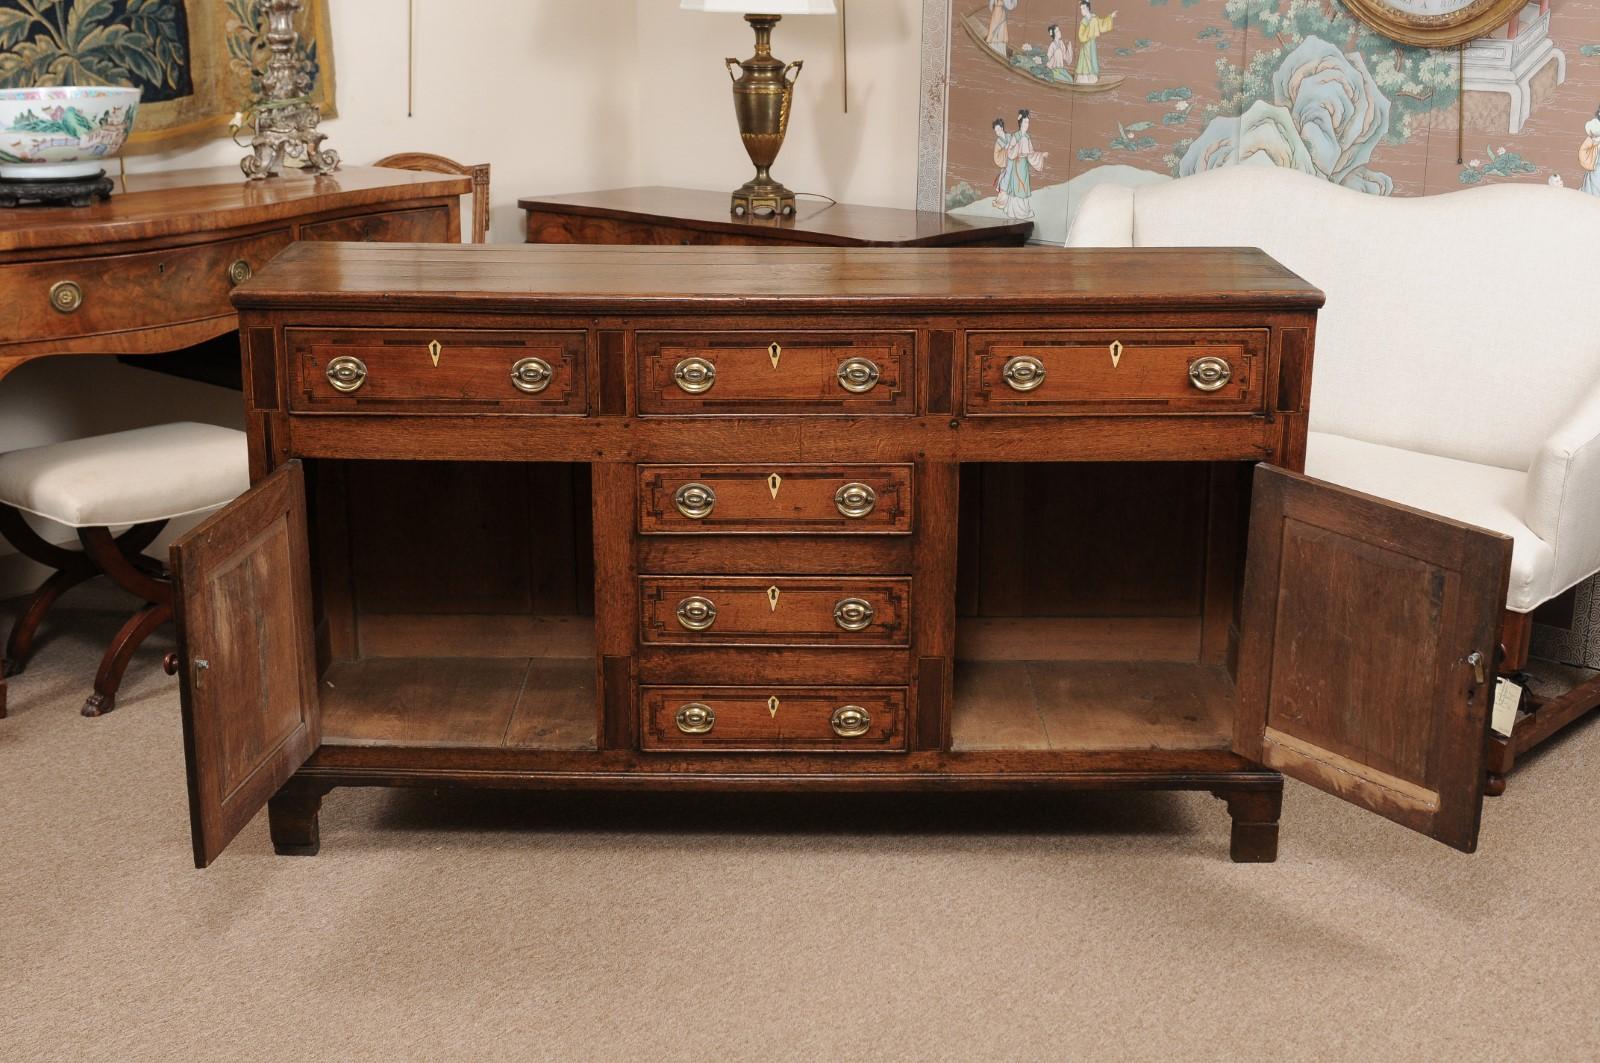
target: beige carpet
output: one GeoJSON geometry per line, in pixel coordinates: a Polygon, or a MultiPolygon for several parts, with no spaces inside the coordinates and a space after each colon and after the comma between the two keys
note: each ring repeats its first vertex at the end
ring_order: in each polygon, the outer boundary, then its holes
{"type": "Polygon", "coordinates": [[[1600,1059],[1600,787],[1594,771],[1600,726],[1582,726],[1529,763],[1486,812],[1480,853],[1466,857],[1291,782],[1279,863],[1246,867],[1227,862],[1227,815],[1205,795],[902,799],[586,798],[337,790],[325,801],[320,857],[274,858],[261,816],[210,871],[191,868],[176,685],[157,670],[171,637],[159,637],[137,658],[118,711],[95,721],[76,714],[113,615],[82,609],[65,615],[29,673],[11,682],[12,717],[0,723],[0,1060],[558,1060],[1561,1059],[1600,1059]]]}

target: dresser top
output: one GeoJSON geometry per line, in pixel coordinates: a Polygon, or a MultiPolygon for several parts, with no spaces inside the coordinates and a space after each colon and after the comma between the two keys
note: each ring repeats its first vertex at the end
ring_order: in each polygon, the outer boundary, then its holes
{"type": "Polygon", "coordinates": [[[236,166],[130,174],[116,179],[111,199],[86,207],[20,207],[0,210],[0,252],[59,247],[63,248],[231,229],[359,206],[471,193],[471,182],[465,177],[383,168],[347,166],[321,178],[293,172],[259,181],[247,181],[236,166]]]}
{"type": "Polygon", "coordinates": [[[237,307],[465,308],[512,311],[560,309],[598,311],[675,309],[688,302],[705,309],[921,308],[930,310],[983,309],[1087,310],[1121,308],[1316,308],[1323,303],[1323,293],[1254,248],[1130,248],[1102,249],[1016,248],[933,249],[748,247],[620,247],[568,245],[439,245],[300,242],[291,246],[232,294],[237,307]]]}
{"type": "Polygon", "coordinates": [[[793,217],[731,215],[729,193],[671,187],[649,186],[523,198],[517,204],[524,210],[571,216],[637,222],[745,237],[777,232],[791,242],[843,246],[903,246],[919,244],[952,244],[975,239],[993,239],[996,233],[1014,234],[1020,243],[1032,229],[1032,222],[1000,218],[964,217],[945,213],[828,202],[803,196],[798,200],[793,217]]]}

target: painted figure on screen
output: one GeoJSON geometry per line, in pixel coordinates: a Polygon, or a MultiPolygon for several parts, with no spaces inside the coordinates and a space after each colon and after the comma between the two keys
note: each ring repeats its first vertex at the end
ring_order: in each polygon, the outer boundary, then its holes
{"type": "Polygon", "coordinates": [[[1579,163],[1585,171],[1580,191],[1600,197],[1600,112],[1594,117],[1585,124],[1585,139],[1579,149],[1579,163]]]}
{"type": "Polygon", "coordinates": [[[1080,0],[1080,21],[1078,26],[1079,54],[1076,71],[1076,80],[1081,83],[1092,84],[1098,81],[1100,70],[1097,45],[1098,38],[1103,34],[1112,31],[1117,12],[1102,17],[1093,14],[1090,0],[1080,0]]]}
{"type": "Polygon", "coordinates": [[[1002,168],[996,182],[995,208],[1010,218],[1025,221],[1034,217],[1031,202],[1033,173],[1043,169],[1048,153],[1035,150],[1030,131],[1031,117],[1027,108],[1018,111],[1018,126],[1015,132],[1006,137],[1004,121],[997,118],[993,126],[996,136],[994,155],[996,164],[1002,168]]]}
{"type": "Polygon", "coordinates": [[[1064,38],[1059,24],[1053,23],[1047,27],[1049,41],[1046,57],[1046,67],[1052,77],[1057,80],[1068,81],[1074,80],[1070,69],[1072,60],[1072,45],[1064,38]]]}
{"type": "Polygon", "coordinates": [[[1018,0],[989,0],[990,18],[986,40],[989,46],[1004,57],[1008,53],[1009,35],[1008,19],[1009,13],[1016,8],[1018,0]]]}

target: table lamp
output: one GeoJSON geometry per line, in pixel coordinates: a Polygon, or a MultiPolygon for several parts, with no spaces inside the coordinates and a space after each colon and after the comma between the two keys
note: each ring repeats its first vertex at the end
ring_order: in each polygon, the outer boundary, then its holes
{"type": "Polygon", "coordinates": [[[724,60],[733,83],[735,110],[743,142],[756,171],[754,177],[732,193],[731,212],[738,217],[759,212],[791,217],[795,211],[795,195],[773,178],[769,171],[783,144],[791,107],[793,86],[803,64],[800,60],[786,64],[772,55],[770,45],[772,29],[784,14],[836,14],[834,0],[753,0],[761,5],[760,13],[750,12],[750,0],[681,0],[682,10],[743,14],[755,31],[756,53],[742,62],[731,57],[724,60]],[[734,73],[736,67],[742,71],[742,77],[734,73]]]}

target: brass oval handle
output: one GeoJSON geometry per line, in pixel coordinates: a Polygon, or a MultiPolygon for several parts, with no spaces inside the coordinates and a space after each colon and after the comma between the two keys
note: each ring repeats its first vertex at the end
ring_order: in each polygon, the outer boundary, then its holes
{"type": "Polygon", "coordinates": [[[1017,391],[1024,392],[1036,389],[1043,383],[1046,373],[1044,364],[1040,359],[1027,355],[1018,355],[1007,360],[1002,369],[1002,377],[1008,386],[1017,391]]]}
{"type": "Polygon", "coordinates": [[[877,364],[868,358],[858,356],[846,359],[839,364],[836,375],[840,386],[850,392],[858,394],[870,392],[879,382],[881,373],[877,364]]]}
{"type": "Polygon", "coordinates": [[[367,367],[360,359],[353,356],[341,355],[330,360],[326,368],[326,376],[331,386],[336,390],[343,393],[351,393],[360,389],[364,384],[368,375],[367,367]]]}
{"type": "Polygon", "coordinates": [[[710,628],[715,622],[717,615],[716,607],[712,601],[702,596],[691,596],[680,601],[676,609],[676,616],[681,626],[692,631],[702,631],[710,628]]]}
{"type": "Polygon", "coordinates": [[[710,515],[716,503],[716,495],[710,487],[699,483],[688,483],[679,487],[674,495],[675,506],[682,515],[691,519],[702,519],[710,515]]]}
{"type": "Polygon", "coordinates": [[[249,262],[241,258],[232,262],[227,269],[227,276],[233,285],[242,284],[253,276],[253,270],[249,262]]]}
{"type": "Polygon", "coordinates": [[[868,485],[858,482],[843,484],[836,492],[834,498],[837,510],[846,518],[859,519],[869,515],[875,507],[877,499],[876,492],[868,485]]]}
{"type": "Polygon", "coordinates": [[[679,730],[686,734],[696,735],[709,733],[715,725],[715,713],[711,707],[703,703],[694,702],[680,706],[675,715],[675,721],[679,730]]]}
{"type": "Polygon", "coordinates": [[[874,619],[875,611],[870,602],[860,598],[850,597],[842,599],[836,603],[833,614],[837,626],[845,631],[858,632],[867,628],[874,619]]]}
{"type": "Polygon", "coordinates": [[[514,363],[511,373],[512,384],[520,391],[530,394],[536,394],[545,390],[549,385],[553,377],[553,370],[549,363],[538,357],[527,357],[514,363]]]}
{"type": "Polygon", "coordinates": [[[676,384],[682,391],[692,394],[699,394],[710,390],[715,383],[716,373],[715,365],[708,360],[698,357],[689,357],[678,362],[674,369],[673,377],[676,384]]]}
{"type": "Polygon", "coordinates": [[[1196,388],[1204,392],[1216,391],[1227,385],[1231,378],[1231,367],[1227,361],[1222,358],[1214,356],[1205,356],[1190,363],[1188,373],[1191,384],[1196,388]]]}
{"type": "Polygon", "coordinates": [[[831,729],[839,736],[847,738],[862,736],[871,728],[871,715],[864,707],[852,704],[839,707],[834,710],[830,718],[831,729]]]}
{"type": "Polygon", "coordinates": [[[49,290],[48,297],[51,307],[61,313],[73,313],[81,308],[83,301],[83,291],[77,283],[69,280],[64,280],[55,283],[49,290]]]}

